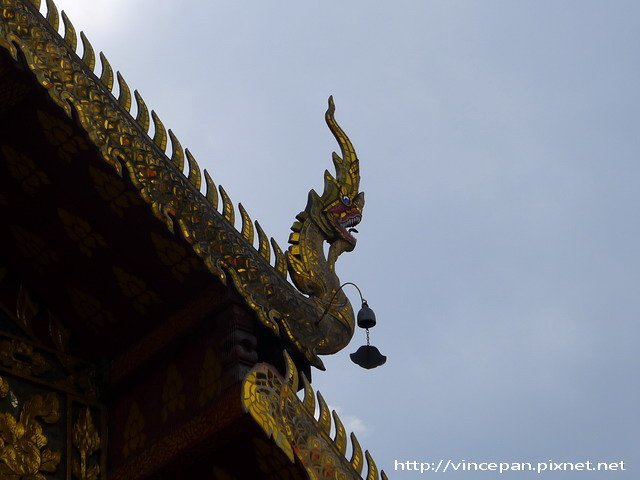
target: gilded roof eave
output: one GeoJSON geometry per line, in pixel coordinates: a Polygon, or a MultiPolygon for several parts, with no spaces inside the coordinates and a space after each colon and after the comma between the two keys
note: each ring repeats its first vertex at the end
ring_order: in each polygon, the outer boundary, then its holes
{"type": "Polygon", "coordinates": [[[246,375],[242,385],[242,405],[267,436],[271,438],[293,463],[296,459],[301,462],[310,479],[329,478],[360,480],[366,459],[367,469],[366,480],[387,480],[384,471],[379,472],[375,462],[368,451],[363,452],[355,435],[350,433],[351,447],[350,461],[345,456],[347,449],[347,433],[336,411],[330,412],[327,404],[320,393],[315,394],[306,377],[302,374],[304,393],[303,401],[298,398],[299,375],[294,363],[285,351],[286,370],[284,377],[271,365],[263,363],[257,365],[246,375]],[[334,438],[330,437],[332,418],[334,425],[334,438]],[[318,419],[315,418],[316,396],[318,401],[318,419]]]}
{"type": "Polygon", "coordinates": [[[319,334],[314,321],[318,316],[317,308],[287,280],[287,264],[281,249],[273,238],[269,240],[257,221],[258,247],[254,248],[252,222],[241,205],[242,232],[236,231],[234,208],[224,189],[219,186],[219,194],[208,173],[204,172],[206,189],[204,195],[200,190],[202,176],[198,164],[188,150],[184,150],[171,131],[167,131],[155,112],[150,112],[155,127],[153,139],[149,134],[149,112],[140,95],[134,91],[138,113],[135,120],[129,111],[132,97],[128,86],[120,74],[115,74],[119,84],[119,98],[112,94],[113,72],[105,56],[101,53],[102,72],[99,78],[94,72],[95,54],[88,40],[82,33],[83,58],[76,54],[77,40],[73,26],[63,12],[65,38],[58,33],[59,15],[52,1],[47,2],[48,11],[46,20],[39,12],[40,0],[0,0],[0,44],[17,59],[17,48],[23,53],[29,67],[54,102],[71,117],[73,108],[79,122],[101,154],[102,159],[121,176],[124,167],[141,196],[150,206],[153,213],[172,233],[177,227],[209,270],[224,284],[230,276],[234,286],[268,329],[289,341],[316,367],[324,368],[314,349],[319,334]],[[166,155],[167,137],[171,140],[171,159],[166,155]],[[186,175],[183,170],[186,157],[189,169],[186,175]],[[272,248],[274,255],[274,265],[270,264],[272,248]],[[222,212],[217,211],[221,202],[222,212]]]}

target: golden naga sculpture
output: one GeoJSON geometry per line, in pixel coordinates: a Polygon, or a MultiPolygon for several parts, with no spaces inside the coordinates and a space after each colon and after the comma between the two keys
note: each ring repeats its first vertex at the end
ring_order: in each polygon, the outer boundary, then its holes
{"type": "Polygon", "coordinates": [[[27,65],[55,103],[71,118],[76,118],[106,163],[119,175],[128,172],[131,181],[156,217],[172,232],[178,230],[211,272],[225,284],[230,276],[234,286],[267,329],[285,339],[314,366],[324,369],[318,354],[334,353],[345,347],[353,335],[354,317],[350,303],[339,287],[334,265],[339,255],[354,248],[356,242],[350,229],[360,221],[364,197],[359,191],[359,165],[352,144],[333,118],[334,106],[331,98],[325,118],[341,149],[342,157],[333,154],[336,177],[326,172],[323,196],[311,191],[306,209],[298,215],[290,240],[291,246],[285,255],[273,238],[269,238],[257,222],[253,222],[240,203],[241,232],[234,227],[236,217],[231,199],[222,186],[217,187],[206,170],[202,173],[193,155],[182,146],[172,131],[166,129],[156,113],[149,110],[137,90],[133,95],[121,74],[114,71],[104,55],[100,52],[101,74],[96,73],[96,54],[86,36],[81,31],[82,57],[77,53],[78,41],[76,30],[64,12],[59,15],[53,0],[47,0],[46,19],[39,12],[40,0],[1,0],[0,5],[0,44],[18,61],[18,49],[22,52],[27,65]],[[323,241],[331,243],[328,259],[324,259],[323,241]],[[136,118],[131,114],[132,97],[137,102],[136,118]],[[113,96],[114,78],[118,84],[118,97],[113,96]],[[61,19],[64,26],[64,38],[60,35],[61,19]],[[168,140],[171,140],[171,154],[167,153],[168,140]],[[272,250],[276,261],[271,266],[272,250]],[[287,279],[288,271],[295,287],[287,279]],[[258,238],[254,248],[254,231],[258,238]],[[149,130],[153,121],[153,137],[149,130]]]}
{"type": "Polygon", "coordinates": [[[356,238],[351,234],[356,231],[353,227],[360,223],[364,204],[364,193],[359,191],[359,162],[352,144],[349,139],[334,119],[335,108],[333,98],[329,96],[329,107],[325,115],[326,122],[340,146],[342,157],[333,152],[333,161],[336,171],[335,177],[326,170],[324,176],[324,190],[321,197],[311,189],[305,210],[297,215],[289,240],[290,246],[287,252],[287,259],[291,278],[298,289],[309,296],[309,300],[317,306],[318,318],[316,326],[321,330],[323,339],[317,347],[317,353],[324,354],[335,353],[346,346],[354,333],[354,314],[348,299],[340,288],[340,282],[335,271],[335,262],[340,254],[353,250],[356,244],[356,238]],[[323,245],[326,240],[330,245],[328,259],[324,257],[323,245]]]}

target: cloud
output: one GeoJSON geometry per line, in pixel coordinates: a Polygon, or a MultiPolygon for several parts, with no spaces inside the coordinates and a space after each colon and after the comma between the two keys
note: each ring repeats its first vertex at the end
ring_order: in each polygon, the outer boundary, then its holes
{"type": "Polygon", "coordinates": [[[352,431],[358,438],[366,438],[373,432],[373,428],[367,425],[364,420],[354,415],[342,413],[342,407],[330,407],[330,410],[335,410],[339,416],[348,434],[352,431]]]}
{"type": "Polygon", "coordinates": [[[324,359],[328,372],[313,372],[313,386],[336,404],[345,428],[366,439],[380,467],[390,466],[398,456],[436,454],[532,457],[612,454],[631,462],[639,453],[637,352],[640,270],[638,206],[638,108],[638,7],[632,2],[464,2],[353,2],[217,3],[187,0],[180,4],[146,0],[56,0],[74,23],[144,97],[212,175],[284,246],[291,222],[304,205],[309,188],[319,189],[335,143],[322,121],[327,94],[335,94],[339,120],[358,151],[367,205],[356,252],[341,257],[337,269],[343,281],[357,281],[379,317],[371,339],[390,359],[382,368],[364,372],[347,358],[365,338],[361,330],[347,350],[324,359]]]}

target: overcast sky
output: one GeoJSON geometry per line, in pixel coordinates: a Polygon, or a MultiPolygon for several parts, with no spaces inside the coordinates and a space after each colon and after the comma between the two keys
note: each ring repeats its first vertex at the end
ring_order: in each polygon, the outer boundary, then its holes
{"type": "MultiPolygon", "coordinates": [[[[353,141],[361,161],[362,185],[367,201],[356,250],[339,258],[340,279],[358,283],[379,319],[371,340],[389,359],[385,366],[368,372],[351,363],[348,355],[365,341],[361,330],[346,350],[325,360],[329,372],[314,374],[314,383],[392,478],[421,478],[413,472],[394,472],[394,460],[403,461],[626,461],[628,472],[601,474],[551,472],[545,476],[504,474],[505,478],[638,478],[640,455],[640,387],[638,342],[640,338],[640,189],[640,3],[633,1],[456,1],[284,1],[57,0],[57,4],[106,56],[212,175],[284,248],[294,216],[305,206],[308,189],[322,190],[322,174],[337,147],[323,120],[327,97],[334,94],[337,119],[353,141]]],[[[448,479],[497,478],[495,474],[465,473],[439,474],[448,479]]],[[[357,306],[357,293],[348,291],[357,306]]]]}

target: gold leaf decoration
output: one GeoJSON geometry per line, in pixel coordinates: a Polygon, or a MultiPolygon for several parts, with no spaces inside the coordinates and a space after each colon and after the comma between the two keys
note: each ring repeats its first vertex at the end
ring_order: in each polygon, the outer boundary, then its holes
{"type": "MultiPolygon", "coordinates": [[[[329,435],[331,424],[331,416],[321,395],[317,394],[320,410],[317,419],[309,407],[313,404],[308,398],[301,402],[297,395],[298,372],[290,356],[285,352],[286,373],[284,377],[271,365],[264,363],[257,364],[245,377],[242,386],[242,399],[243,407],[262,429],[289,458],[291,462],[298,461],[303,465],[310,478],[335,478],[361,480],[362,460],[362,453],[355,436],[351,436],[353,450],[357,459],[350,462],[345,458],[346,442],[346,433],[338,416],[334,413],[333,417],[336,422],[336,434],[333,440],[329,435]]],[[[367,480],[379,480],[378,470],[372,457],[367,452],[365,456],[368,464],[367,480]]],[[[306,396],[313,394],[308,381],[302,376],[306,396]]]]}
{"type": "Polygon", "coordinates": [[[93,48],[91,44],[85,35],[84,32],[80,32],[81,39],[83,44],[83,53],[82,60],[92,72],[95,66],[95,54],[93,48]]]}
{"type": "Polygon", "coordinates": [[[51,25],[54,30],[57,31],[59,26],[59,15],[56,6],[53,0],[46,0],[47,10],[47,14],[46,19],[51,25]]]}
{"type": "MultiPolygon", "coordinates": [[[[38,419],[48,424],[55,424],[60,418],[58,397],[51,392],[43,396],[37,394],[23,404],[18,420],[8,413],[0,413],[0,477],[4,480],[46,480],[44,473],[55,473],[62,455],[58,452],[47,448],[48,439],[38,419]]],[[[6,380],[0,379],[0,395],[8,396],[9,392],[6,380]]]]}
{"type": "Polygon", "coordinates": [[[32,346],[18,339],[2,339],[0,342],[0,365],[16,374],[32,377],[37,377],[53,369],[50,364],[43,355],[35,351],[32,346]]]}
{"type": "Polygon", "coordinates": [[[70,162],[78,152],[89,148],[84,139],[74,134],[72,127],[56,118],[44,111],[38,110],[37,115],[46,137],[50,144],[57,148],[58,157],[65,161],[70,162]]]}
{"type": "Polygon", "coordinates": [[[7,167],[12,177],[19,181],[22,189],[28,194],[32,195],[36,193],[38,188],[42,186],[51,184],[47,175],[41,170],[37,168],[35,163],[31,158],[24,154],[7,145],[3,145],[1,149],[6,161],[7,167]]]}
{"type": "Polygon", "coordinates": [[[85,407],[80,413],[73,427],[72,438],[73,445],[79,454],[79,460],[74,456],[72,463],[72,470],[74,477],[80,480],[98,480],[100,473],[100,467],[98,463],[90,461],[90,457],[101,448],[101,441],[93,421],[89,407],[85,407]]]}
{"type": "Polygon", "coordinates": [[[62,208],[57,208],[58,214],[62,221],[67,236],[78,244],[79,250],[88,257],[92,257],[95,250],[99,247],[106,247],[107,245],[103,237],[94,231],[89,223],[81,218],[62,208]]]}
{"type": "Polygon", "coordinates": [[[133,275],[118,267],[113,267],[113,271],[115,275],[118,285],[125,296],[132,300],[133,307],[141,314],[145,314],[148,307],[160,302],[159,296],[154,292],[146,287],[146,283],[141,279],[133,275]]]}
{"type": "Polygon", "coordinates": [[[114,318],[112,314],[103,309],[101,302],[91,295],[81,291],[74,287],[68,287],[69,298],[76,312],[81,319],[86,320],[88,325],[91,330],[96,331],[106,325],[114,322],[114,318]]]}
{"type": "Polygon", "coordinates": [[[290,276],[297,289],[277,271],[265,264],[266,248],[258,252],[246,242],[229,220],[233,214],[230,208],[221,215],[211,207],[215,200],[208,177],[206,199],[185,176],[172,165],[163,150],[166,139],[162,128],[156,128],[153,141],[130,114],[130,92],[119,75],[120,89],[119,103],[101,81],[92,73],[58,33],[25,1],[3,0],[3,19],[0,31],[0,45],[17,60],[19,49],[26,65],[49,96],[69,117],[62,120],[50,113],[40,112],[38,116],[47,139],[57,149],[59,157],[71,161],[89,137],[105,163],[121,174],[125,166],[133,184],[156,217],[164,223],[169,233],[177,224],[203,264],[222,281],[228,277],[263,325],[289,342],[315,366],[322,369],[322,362],[317,355],[335,353],[345,346],[353,334],[355,319],[349,300],[339,292],[333,302],[332,296],[340,284],[333,267],[339,255],[355,247],[347,232],[360,218],[364,200],[359,189],[359,163],[352,145],[334,119],[334,105],[331,98],[325,119],[340,146],[341,156],[334,155],[335,176],[327,173],[323,196],[311,191],[308,204],[310,210],[302,212],[293,227],[295,237],[287,255],[290,276]],[[324,258],[322,246],[326,240],[332,243],[327,262],[324,258]],[[76,136],[71,122],[77,122],[87,135],[76,136]]]}
{"type": "Polygon", "coordinates": [[[131,106],[131,95],[130,90],[126,82],[120,72],[117,72],[116,75],[118,80],[119,86],[119,94],[118,101],[122,108],[124,108],[128,112],[131,106]]]}
{"type": "Polygon", "coordinates": [[[136,121],[140,126],[144,132],[148,132],[149,126],[149,112],[147,107],[142,97],[136,89],[134,92],[135,99],[136,97],[137,109],[136,121]]]}
{"type": "Polygon", "coordinates": [[[168,240],[161,236],[155,233],[151,233],[151,238],[157,253],[162,263],[170,267],[173,274],[181,283],[185,279],[185,275],[198,267],[197,261],[189,256],[185,248],[175,242],[168,240]]]}
{"type": "Polygon", "coordinates": [[[2,377],[0,377],[0,398],[6,398],[9,394],[10,388],[8,382],[2,377]]]}
{"type": "Polygon", "coordinates": [[[89,172],[93,181],[96,190],[101,197],[108,202],[113,212],[120,217],[123,217],[125,210],[132,206],[141,204],[142,203],[138,197],[131,192],[127,191],[122,180],[114,175],[105,172],[93,166],[89,166],[89,172]]]}
{"type": "Polygon", "coordinates": [[[32,266],[38,273],[42,273],[52,264],[59,262],[59,258],[58,254],[49,248],[47,242],[34,233],[20,226],[11,226],[10,229],[16,249],[20,255],[30,260],[32,266]]]}
{"type": "MultiPolygon", "coordinates": [[[[242,386],[243,394],[243,405],[268,436],[272,437],[274,441],[293,463],[294,460],[294,451],[285,431],[280,424],[278,411],[280,390],[285,383],[273,370],[267,367],[259,369],[255,368],[246,376],[242,386]]],[[[267,364],[259,364],[261,368],[267,364]]]]}
{"type": "Polygon", "coordinates": [[[75,52],[77,45],[77,37],[74,26],[69,19],[64,11],[62,11],[61,14],[65,27],[65,31],[64,38],[65,42],[69,45],[70,50],[75,52]]]}

